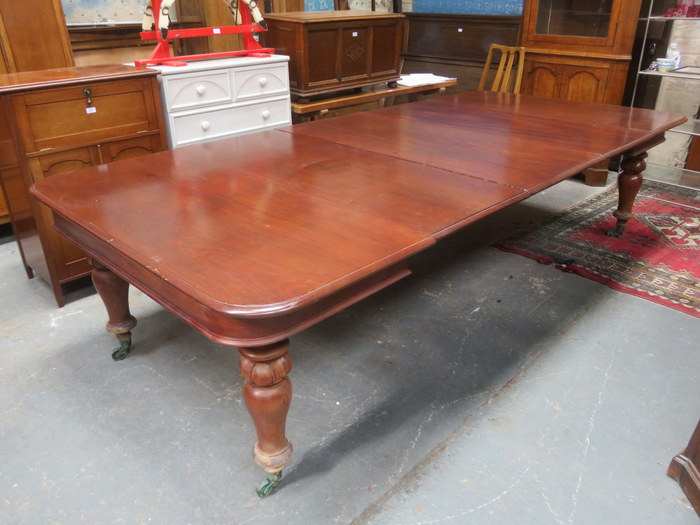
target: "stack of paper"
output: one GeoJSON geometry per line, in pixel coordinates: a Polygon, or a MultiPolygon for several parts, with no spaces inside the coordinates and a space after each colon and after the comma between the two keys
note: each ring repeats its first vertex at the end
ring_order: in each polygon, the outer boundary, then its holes
{"type": "Polygon", "coordinates": [[[398,84],[406,86],[415,86],[438,83],[455,79],[436,75],[429,73],[413,73],[415,74],[402,75],[398,81],[398,84]]]}

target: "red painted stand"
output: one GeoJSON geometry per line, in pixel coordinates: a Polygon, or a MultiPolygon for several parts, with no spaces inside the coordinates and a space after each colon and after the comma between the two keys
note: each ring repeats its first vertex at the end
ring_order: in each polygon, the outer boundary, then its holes
{"type": "MultiPolygon", "coordinates": [[[[251,23],[251,16],[249,8],[242,0],[240,3],[242,25],[229,26],[168,30],[164,37],[159,30],[140,32],[141,40],[157,40],[156,48],[148,59],[134,61],[137,67],[165,64],[173,66],[185,66],[189,60],[209,59],[236,56],[257,56],[261,57],[268,56],[274,52],[274,48],[264,48],[253,38],[253,33],[265,31],[260,25],[251,23]],[[244,50],[173,57],[170,54],[170,40],[174,38],[182,38],[212,36],[223,34],[237,34],[243,34],[244,50]]],[[[157,29],[159,22],[161,0],[151,0],[153,13],[154,25],[157,29]]]]}

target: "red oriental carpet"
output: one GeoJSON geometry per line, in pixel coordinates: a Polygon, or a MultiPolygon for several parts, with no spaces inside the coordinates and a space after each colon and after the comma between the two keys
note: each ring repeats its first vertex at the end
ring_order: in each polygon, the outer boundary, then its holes
{"type": "Polygon", "coordinates": [[[607,236],[606,232],[615,226],[615,220],[611,215],[617,204],[617,189],[612,187],[554,216],[533,228],[520,232],[496,244],[498,249],[526,256],[544,264],[555,263],[560,270],[575,273],[605,284],[612,288],[700,317],[700,191],[668,185],[647,180],[643,184],[634,207],[635,219],[630,220],[621,238],[607,236]]]}

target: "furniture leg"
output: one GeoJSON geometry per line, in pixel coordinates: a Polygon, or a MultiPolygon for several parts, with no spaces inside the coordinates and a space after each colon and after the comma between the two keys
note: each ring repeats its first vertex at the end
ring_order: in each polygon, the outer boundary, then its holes
{"type": "Polygon", "coordinates": [[[255,348],[239,348],[240,355],[239,368],[241,374],[245,379],[243,386],[243,397],[256,428],[257,440],[253,448],[253,459],[267,472],[267,479],[258,487],[257,492],[260,497],[265,497],[277,486],[281,478],[282,470],[292,455],[292,446],[285,436],[286,419],[291,400],[292,389],[291,382],[287,376],[292,367],[291,359],[288,354],[289,340],[285,340],[267,346],[255,348]]]}
{"type": "Polygon", "coordinates": [[[621,161],[621,171],[617,180],[619,196],[618,206],[617,210],[613,212],[613,216],[618,220],[615,228],[606,232],[610,236],[614,236],[618,237],[622,234],[627,223],[634,216],[632,209],[634,202],[642,183],[643,179],[642,173],[646,167],[646,161],[647,154],[645,150],[644,152],[628,155],[621,161]]]}
{"type": "Polygon", "coordinates": [[[585,185],[592,186],[602,187],[606,185],[608,174],[608,167],[610,163],[610,159],[607,159],[583,171],[585,185]]]}
{"type": "Polygon", "coordinates": [[[128,290],[129,284],[93,258],[90,258],[90,263],[93,268],[92,279],[94,285],[104,304],[108,314],[108,321],[106,325],[106,331],[115,334],[119,342],[119,349],[112,353],[112,357],[115,361],[124,359],[129,354],[131,347],[131,330],[136,326],[137,321],[130,313],[128,299],[128,290]]]}
{"type": "Polygon", "coordinates": [[[667,470],[667,474],[678,482],[693,507],[700,517],[700,421],[699,421],[686,449],[684,451],[673,458],[667,470]]]}

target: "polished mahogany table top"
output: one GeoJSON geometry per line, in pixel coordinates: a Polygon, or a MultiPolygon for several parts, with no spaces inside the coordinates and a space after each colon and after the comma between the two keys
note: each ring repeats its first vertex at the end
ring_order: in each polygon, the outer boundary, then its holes
{"type": "Polygon", "coordinates": [[[217,342],[238,346],[244,399],[256,428],[254,459],[268,474],[257,494],[267,496],[277,485],[293,450],[284,430],[291,397],[289,337],[409,274],[407,260],[448,234],[616,154],[624,153],[619,181],[618,234],[632,215],[632,204],[642,179],[646,150],[662,141],[664,131],[686,120],[682,116],[662,112],[481,92],[439,98],[167,151],[51,177],[37,183],[31,192],[54,211],[56,229],[83,248],[94,260],[93,279],[109,313],[107,327],[121,342],[113,357],[120,360],[129,353],[135,320],[128,309],[128,282],[136,286],[204,334],[217,342]]]}
{"type": "Polygon", "coordinates": [[[676,114],[483,92],[471,92],[223,140],[108,164],[46,179],[35,186],[33,194],[56,211],[58,229],[141,288],[213,339],[227,344],[264,345],[302,329],[306,323],[289,315],[309,309],[301,318],[318,316],[317,303],[433,245],[440,237],[644,141],[683,120],[676,114]]]}

